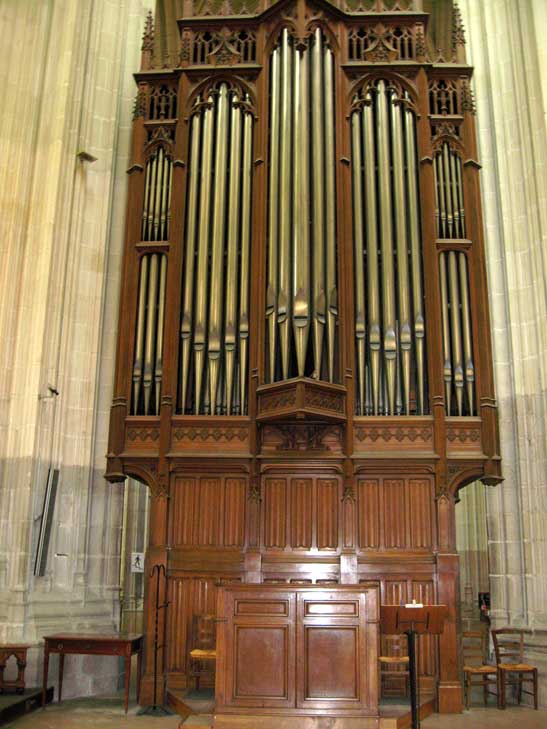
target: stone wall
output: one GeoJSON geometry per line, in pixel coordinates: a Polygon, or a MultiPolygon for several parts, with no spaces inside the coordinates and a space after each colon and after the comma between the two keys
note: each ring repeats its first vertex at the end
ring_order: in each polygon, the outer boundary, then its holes
{"type": "MultiPolygon", "coordinates": [[[[139,67],[141,34],[150,0],[5,0],[0,11],[0,30],[4,42],[0,75],[3,98],[0,125],[0,240],[2,305],[0,319],[0,641],[26,641],[32,644],[27,675],[30,686],[41,682],[41,635],[62,630],[113,630],[119,622],[119,557],[122,487],[108,485],[103,479],[114,366],[131,116],[135,89],[132,73],[139,67]],[[61,470],[45,577],[33,576],[34,552],[48,468],[61,470]],[[79,151],[97,158],[94,162],[78,159],[79,151]]],[[[65,696],[110,690],[120,669],[115,659],[72,657],[67,662],[65,696]]],[[[56,680],[54,664],[49,677],[56,680]]]]}
{"type": "Polygon", "coordinates": [[[521,626],[530,631],[526,643],[526,659],[540,668],[540,703],[547,706],[547,408],[547,115],[547,19],[544,0],[460,0],[468,41],[468,60],[475,66],[474,87],[476,96],[482,184],[497,393],[500,418],[504,482],[499,488],[487,490],[487,515],[492,627],[521,626]]]}

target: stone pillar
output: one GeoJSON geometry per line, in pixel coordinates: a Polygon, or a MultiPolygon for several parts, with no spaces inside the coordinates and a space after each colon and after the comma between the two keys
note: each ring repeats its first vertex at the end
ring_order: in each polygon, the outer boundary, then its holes
{"type": "Polygon", "coordinates": [[[497,395],[499,400],[501,445],[505,482],[487,495],[490,574],[493,628],[508,624],[530,628],[526,659],[539,666],[543,683],[539,701],[547,703],[546,671],[547,667],[547,572],[546,547],[547,521],[546,385],[547,379],[547,298],[545,284],[547,273],[547,151],[546,122],[547,88],[545,7],[540,0],[523,0],[517,4],[503,0],[461,1],[469,42],[469,61],[474,65],[480,151],[483,167],[482,184],[491,304],[497,395]]]}
{"type": "MultiPolygon", "coordinates": [[[[0,555],[0,641],[24,641],[36,644],[29,653],[28,684],[40,683],[41,676],[41,635],[60,630],[112,630],[118,624],[119,556],[122,488],[108,486],[103,478],[113,375],[126,191],[126,177],[135,89],[132,74],[138,67],[143,23],[151,0],[36,0],[36,3],[4,2],[0,22],[4,46],[0,75],[3,91],[3,111],[0,121],[1,283],[3,304],[0,310],[0,555]],[[33,564],[48,468],[57,468],[60,475],[45,577],[34,577],[33,564]]],[[[66,696],[110,690],[119,671],[116,660],[90,657],[72,660],[66,675],[66,696]]]]}
{"type": "Polygon", "coordinates": [[[464,630],[470,630],[477,629],[480,624],[480,613],[478,605],[478,592],[489,592],[488,536],[487,531],[486,498],[485,487],[480,481],[469,485],[458,492],[459,502],[456,506],[456,544],[458,553],[460,557],[460,591],[462,626],[464,630]]]}

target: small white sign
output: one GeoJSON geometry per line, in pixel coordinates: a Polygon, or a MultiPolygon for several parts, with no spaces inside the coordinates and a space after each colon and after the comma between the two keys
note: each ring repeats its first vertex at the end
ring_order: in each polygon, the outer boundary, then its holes
{"type": "Polygon", "coordinates": [[[144,573],[144,553],[140,552],[131,552],[131,573],[144,573]]]}

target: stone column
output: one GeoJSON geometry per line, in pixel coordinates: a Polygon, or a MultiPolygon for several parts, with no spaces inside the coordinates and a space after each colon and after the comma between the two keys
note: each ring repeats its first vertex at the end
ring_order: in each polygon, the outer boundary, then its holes
{"type": "MultiPolygon", "coordinates": [[[[125,171],[129,154],[131,115],[135,89],[132,74],[138,67],[144,17],[153,0],[37,0],[33,3],[9,1],[3,4],[0,22],[4,46],[0,75],[3,91],[3,112],[0,121],[1,283],[3,304],[0,313],[0,404],[0,640],[24,640],[37,646],[29,653],[28,682],[32,685],[40,679],[41,635],[60,630],[113,630],[118,622],[119,552],[121,517],[121,488],[108,486],[103,478],[112,387],[126,192],[125,171]],[[34,577],[33,560],[48,468],[58,468],[60,475],[45,577],[34,577]]],[[[72,661],[66,676],[66,696],[109,690],[119,670],[116,660],[86,658],[72,661]]]]}
{"type": "MultiPolygon", "coordinates": [[[[541,1],[527,0],[517,3],[504,0],[463,1],[461,6],[469,37],[469,60],[474,66],[480,149],[483,167],[482,184],[489,274],[497,393],[499,401],[504,482],[498,489],[488,492],[487,503],[493,627],[509,624],[526,627],[532,631],[527,642],[527,661],[536,663],[544,677],[547,666],[547,569],[546,550],[547,516],[546,390],[547,376],[547,297],[545,284],[547,273],[547,162],[546,111],[547,90],[545,6],[541,1]]],[[[547,701],[544,688],[542,703],[547,701]]]]}

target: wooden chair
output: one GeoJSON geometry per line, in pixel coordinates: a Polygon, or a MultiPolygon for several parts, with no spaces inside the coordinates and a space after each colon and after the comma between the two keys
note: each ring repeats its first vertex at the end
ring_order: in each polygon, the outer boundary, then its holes
{"type": "Polygon", "coordinates": [[[385,690],[385,683],[394,683],[396,679],[404,681],[405,695],[408,695],[409,683],[410,678],[407,640],[405,635],[383,635],[382,638],[383,651],[384,655],[379,656],[380,672],[380,683],[383,695],[387,695],[391,692],[385,690]]]}
{"type": "Polygon", "coordinates": [[[188,674],[195,679],[195,689],[199,692],[200,679],[207,676],[212,678],[214,686],[214,681],[216,658],[216,620],[214,615],[195,615],[192,621],[192,638],[188,674]]]}
{"type": "Polygon", "coordinates": [[[484,704],[486,707],[487,703],[488,694],[495,695],[498,699],[499,693],[497,671],[496,667],[488,664],[485,659],[487,651],[487,633],[480,631],[464,631],[462,634],[462,649],[464,664],[464,696],[466,708],[469,708],[472,690],[473,687],[482,687],[484,704]],[[497,690],[494,692],[489,689],[490,685],[495,685],[497,690]],[[473,677],[478,677],[479,681],[473,682],[473,677]]]}
{"type": "Polygon", "coordinates": [[[538,682],[537,678],[538,672],[537,668],[523,662],[524,642],[524,631],[519,629],[503,628],[492,631],[497,666],[498,680],[498,708],[506,709],[506,686],[512,685],[517,687],[517,702],[521,704],[522,692],[534,697],[534,709],[538,710],[538,682]],[[523,683],[532,683],[533,691],[527,691],[523,689],[523,683]]]}

